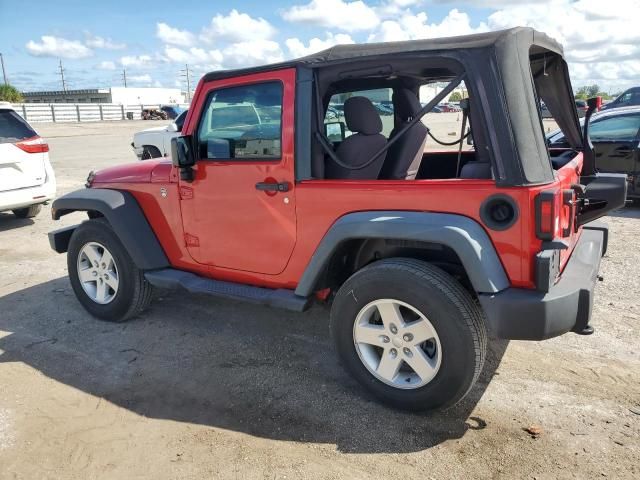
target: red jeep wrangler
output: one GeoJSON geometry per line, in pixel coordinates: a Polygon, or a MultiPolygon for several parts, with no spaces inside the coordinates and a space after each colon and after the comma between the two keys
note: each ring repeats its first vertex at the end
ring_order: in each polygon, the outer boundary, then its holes
{"type": "Polygon", "coordinates": [[[597,174],[587,127],[581,132],[561,46],[547,36],[524,27],[495,33],[397,43],[338,46],[317,54],[280,64],[206,74],[200,81],[180,137],[174,139],[172,161],[152,160],[90,173],[85,190],[75,191],[53,202],[53,219],[75,211],[86,211],[90,220],[49,234],[53,250],[68,253],[69,276],[77,298],[91,314],[103,320],[125,321],[141,313],[151,300],[153,287],[179,288],[304,312],[315,299],[331,301],[331,331],[344,366],[378,398],[400,408],[427,409],[451,405],[464,397],[479,376],[485,357],[487,337],[540,340],[571,332],[587,334],[599,264],[607,244],[607,227],[591,221],[625,204],[625,176],[597,174]],[[457,150],[425,153],[425,142],[439,142],[422,117],[463,82],[470,96],[462,105],[462,129],[457,150]],[[539,107],[543,100],[565,135],[570,148],[550,151],[545,141],[539,107]],[[421,85],[438,83],[441,91],[423,107],[417,96],[421,85]],[[380,117],[381,92],[392,98],[393,116],[380,117]],[[462,149],[465,139],[473,142],[473,149],[462,149]]]}

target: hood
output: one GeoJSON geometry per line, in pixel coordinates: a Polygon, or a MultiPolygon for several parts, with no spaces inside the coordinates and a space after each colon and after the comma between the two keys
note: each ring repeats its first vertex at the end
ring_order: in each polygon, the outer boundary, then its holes
{"type": "Polygon", "coordinates": [[[155,178],[154,170],[163,171],[170,170],[171,163],[166,159],[160,158],[158,159],[148,160],[106,168],[93,173],[92,185],[98,183],[150,183],[152,180],[152,174],[155,178]]]}
{"type": "Polygon", "coordinates": [[[168,125],[163,125],[165,126],[155,127],[149,128],[136,133],[139,134],[149,133],[158,132],[167,131],[168,125]]]}

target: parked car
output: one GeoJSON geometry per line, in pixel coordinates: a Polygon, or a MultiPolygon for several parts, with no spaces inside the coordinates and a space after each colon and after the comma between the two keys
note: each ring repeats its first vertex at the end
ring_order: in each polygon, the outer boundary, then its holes
{"type": "MultiPolygon", "coordinates": [[[[594,114],[590,123],[590,136],[595,149],[597,166],[599,171],[606,172],[622,173],[628,175],[628,198],[640,199],[640,106],[634,106],[611,109],[594,114]]],[[[560,130],[550,133],[547,137],[550,148],[566,148],[568,145],[564,135],[560,130]]]]}
{"type": "Polygon", "coordinates": [[[170,152],[171,139],[179,135],[182,129],[188,110],[184,110],[174,121],[168,125],[146,129],[142,131],[135,133],[131,145],[135,154],[139,160],[146,160],[159,157],[168,156],[170,152]]]}
{"type": "Polygon", "coordinates": [[[537,113],[539,95],[571,113],[575,108],[561,44],[528,27],[459,37],[368,45],[345,45],[277,65],[213,71],[202,78],[180,136],[172,139],[172,162],[160,159],[91,172],[85,188],[56,199],[52,211],[54,220],[74,211],[87,211],[88,221],[49,234],[54,251],[66,254],[71,285],[82,307],[101,320],[120,322],[136,317],[151,303],[153,288],[175,288],[303,312],[316,301],[330,303],[330,330],[343,365],[371,394],[395,407],[415,410],[441,408],[459,402],[478,380],[486,356],[488,335],[506,339],[541,340],[572,332],[589,335],[594,289],[608,237],[606,224],[592,221],[625,204],[626,184],[622,175],[595,173],[588,138],[584,141],[575,115],[562,115],[557,122],[568,140],[571,161],[554,172],[537,113]],[[482,98],[470,96],[470,128],[482,132],[474,137],[474,151],[423,152],[428,130],[421,118],[464,81],[470,93],[482,91],[482,98]],[[343,128],[334,129],[339,144],[334,148],[324,131],[325,100],[337,91],[351,94],[344,104],[346,126],[355,134],[343,138],[343,128]],[[383,133],[383,121],[364,91],[391,87],[396,98],[393,143],[383,133]],[[419,105],[420,86],[437,81],[446,85],[424,108],[419,105]],[[257,123],[246,106],[281,108],[269,123],[257,123]],[[543,75],[545,88],[535,92],[543,75]]]}
{"type": "Polygon", "coordinates": [[[624,92],[614,100],[605,104],[601,108],[601,110],[605,110],[623,107],[640,105],[640,87],[634,87],[629,89],[624,92]]]}
{"type": "Polygon", "coordinates": [[[374,106],[378,113],[384,116],[389,116],[394,114],[393,106],[389,106],[378,102],[372,102],[374,106]]]}
{"type": "MultiPolygon", "coordinates": [[[[585,116],[588,107],[586,102],[582,100],[574,100],[578,116],[581,118],[585,116]]],[[[541,114],[542,118],[554,118],[544,102],[540,102],[540,106],[541,114]]]]}
{"type": "Polygon", "coordinates": [[[160,110],[166,113],[167,117],[167,119],[176,119],[179,115],[185,111],[185,109],[176,105],[164,105],[160,107],[160,110]]]}
{"type": "Polygon", "coordinates": [[[446,103],[438,105],[438,108],[440,108],[441,112],[445,113],[456,112],[460,112],[461,108],[458,106],[451,104],[446,103]]]}
{"type": "Polygon", "coordinates": [[[29,218],[34,217],[40,212],[42,205],[54,198],[56,191],[56,181],[49,157],[49,147],[45,140],[39,136],[29,123],[16,113],[9,103],[0,102],[0,211],[12,211],[14,215],[20,218],[29,218]]]}

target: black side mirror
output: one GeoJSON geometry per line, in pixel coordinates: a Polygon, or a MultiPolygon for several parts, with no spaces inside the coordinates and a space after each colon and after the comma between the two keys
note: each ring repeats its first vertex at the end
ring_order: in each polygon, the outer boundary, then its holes
{"type": "Polygon", "coordinates": [[[598,106],[598,102],[597,98],[593,97],[587,100],[587,104],[588,108],[585,114],[583,132],[583,155],[584,159],[582,176],[588,176],[596,174],[595,155],[594,148],[589,135],[589,125],[591,116],[596,110],[598,106]]]}
{"type": "Polygon", "coordinates": [[[195,164],[195,158],[191,146],[191,136],[179,136],[171,139],[172,164],[180,169],[181,179],[187,181],[193,181],[193,172],[192,168],[195,164]]]}

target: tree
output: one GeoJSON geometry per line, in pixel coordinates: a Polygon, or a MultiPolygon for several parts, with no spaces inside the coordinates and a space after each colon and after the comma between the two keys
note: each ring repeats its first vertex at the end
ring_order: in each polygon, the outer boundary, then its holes
{"type": "Polygon", "coordinates": [[[0,101],[3,101],[13,103],[19,103],[23,101],[23,97],[19,90],[8,84],[0,85],[0,101]]]}
{"type": "Polygon", "coordinates": [[[449,102],[457,102],[461,101],[463,97],[462,96],[459,91],[454,91],[449,97],[449,102]]]}

